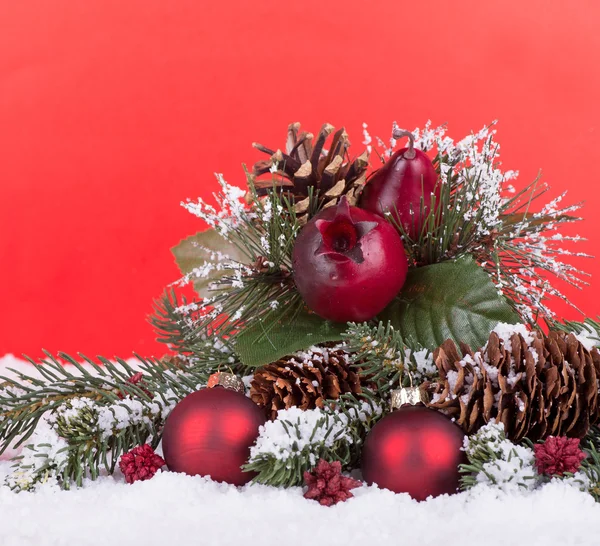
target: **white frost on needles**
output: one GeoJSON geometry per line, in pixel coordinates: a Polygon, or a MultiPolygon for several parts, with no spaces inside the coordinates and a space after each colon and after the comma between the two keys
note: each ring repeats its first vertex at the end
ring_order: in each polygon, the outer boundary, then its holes
{"type": "Polygon", "coordinates": [[[251,449],[250,458],[251,462],[265,455],[271,455],[280,460],[286,460],[305,450],[311,451],[318,446],[332,447],[337,440],[352,440],[347,432],[343,419],[333,419],[320,409],[302,410],[296,407],[278,411],[276,420],[268,422],[260,427],[259,436],[255,444],[251,449]]]}
{"type": "Polygon", "coordinates": [[[464,448],[470,460],[485,460],[476,476],[477,483],[500,489],[506,492],[521,490],[532,490],[539,485],[539,477],[534,466],[535,460],[535,454],[533,450],[526,446],[514,444],[506,438],[504,431],[504,424],[491,422],[479,429],[476,434],[470,437],[465,437],[464,448]]]}

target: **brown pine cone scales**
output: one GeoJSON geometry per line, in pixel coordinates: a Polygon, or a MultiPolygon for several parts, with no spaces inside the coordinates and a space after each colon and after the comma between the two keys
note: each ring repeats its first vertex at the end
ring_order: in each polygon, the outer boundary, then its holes
{"type": "Polygon", "coordinates": [[[596,349],[589,350],[572,334],[552,330],[547,336],[522,329],[502,335],[503,339],[495,332],[490,335],[487,346],[476,354],[467,346],[461,345],[462,357],[453,341],[447,341],[434,352],[434,361],[440,373],[440,382],[429,386],[432,398],[428,406],[442,411],[455,419],[468,435],[493,419],[504,424],[507,437],[514,441],[527,437],[534,442],[552,435],[581,438],[599,418],[598,382],[600,378],[600,352],[596,349]]]}
{"type": "Polygon", "coordinates": [[[342,394],[348,393],[361,394],[361,383],[358,371],[350,366],[349,354],[338,348],[313,348],[308,351],[285,357],[275,362],[257,369],[251,382],[250,389],[251,399],[260,406],[265,408],[270,418],[274,419],[279,409],[286,409],[296,406],[304,410],[322,407],[325,400],[338,398],[342,394]]]}
{"type": "Polygon", "coordinates": [[[343,127],[334,133],[334,127],[327,123],[323,125],[316,139],[312,133],[300,131],[300,123],[289,124],[285,153],[278,149],[274,150],[257,143],[252,144],[255,148],[269,155],[269,159],[260,161],[254,165],[252,174],[253,182],[259,196],[263,195],[275,185],[282,188],[294,200],[297,217],[303,223],[308,220],[309,210],[309,191],[312,187],[314,197],[318,193],[322,208],[336,205],[344,194],[351,206],[356,205],[365,183],[369,157],[367,150],[350,162],[348,158],[348,149],[350,145],[347,134],[343,127]],[[324,152],[324,147],[333,132],[328,151],[324,152]],[[272,170],[275,165],[277,169],[273,177],[272,170]]]}

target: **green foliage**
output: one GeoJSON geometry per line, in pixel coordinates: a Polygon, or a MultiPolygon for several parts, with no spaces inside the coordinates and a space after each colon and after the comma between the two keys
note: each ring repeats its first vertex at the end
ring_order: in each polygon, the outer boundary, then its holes
{"type": "Polygon", "coordinates": [[[273,362],[284,356],[320,343],[340,340],[342,334],[346,329],[346,325],[323,320],[313,313],[308,312],[300,302],[296,310],[292,307],[278,309],[265,318],[252,321],[241,331],[236,335],[234,348],[243,363],[249,367],[256,367],[273,362]]]}
{"type": "Polygon", "coordinates": [[[195,289],[201,298],[212,295],[210,285],[228,273],[232,274],[232,270],[227,270],[227,262],[232,261],[240,263],[244,263],[246,256],[232,243],[228,241],[214,229],[209,229],[182,240],[179,244],[171,249],[176,262],[183,275],[188,276],[192,281],[195,289]]]}
{"type": "Polygon", "coordinates": [[[389,322],[385,323],[380,322],[376,327],[363,323],[351,323],[342,337],[347,346],[347,350],[353,354],[353,362],[360,367],[362,373],[377,385],[377,392],[380,397],[384,396],[389,390],[435,380],[437,376],[437,369],[434,365],[431,352],[414,345],[408,345],[401,335],[389,322]]]}
{"type": "Polygon", "coordinates": [[[154,446],[158,443],[164,418],[174,404],[206,381],[205,366],[196,366],[193,360],[172,362],[168,360],[159,361],[138,357],[139,365],[133,368],[121,358],[113,362],[100,356],[98,363],[82,355],[82,359],[93,368],[87,370],[72,357],[63,353],[58,355],[68,366],[46,352],[47,357],[40,365],[32,361],[39,376],[12,370],[14,378],[4,377],[0,389],[0,454],[10,446],[24,446],[24,451],[9,482],[15,489],[26,489],[51,477],[56,478],[64,489],[74,484],[79,486],[85,477],[96,478],[102,469],[112,472],[121,454],[151,439],[154,446]],[[61,448],[57,451],[53,445],[49,446],[46,437],[36,438],[36,432],[42,420],[50,425],[51,436],[61,448]],[[129,380],[132,376],[142,372],[142,382],[133,385],[129,380]],[[113,418],[120,425],[108,430],[106,426],[113,418]]]}
{"type": "Polygon", "coordinates": [[[279,418],[273,423],[282,428],[289,437],[289,442],[284,442],[292,446],[291,452],[277,453],[266,451],[254,453],[249,462],[243,469],[256,473],[255,482],[278,487],[288,487],[304,485],[303,473],[313,468],[321,458],[330,462],[341,461],[343,469],[350,470],[358,465],[363,443],[369,430],[374,426],[381,416],[381,411],[375,404],[360,400],[351,395],[343,395],[339,401],[326,401],[326,407],[335,408],[321,411],[311,431],[307,431],[303,420],[313,412],[320,410],[308,410],[295,420],[279,418]]]}
{"type": "Polygon", "coordinates": [[[445,262],[416,269],[410,271],[403,289],[396,298],[378,317],[382,322],[389,321],[396,331],[408,342],[433,350],[448,339],[465,342],[473,347],[481,347],[486,343],[490,332],[499,322],[518,323],[520,319],[503,296],[499,295],[489,277],[479,265],[470,257],[465,257],[458,260],[445,262]]]}
{"type": "Polygon", "coordinates": [[[587,457],[582,461],[581,471],[585,474],[589,481],[585,488],[594,498],[596,502],[600,502],[600,428],[594,425],[590,430],[582,442],[581,446],[587,457]]]}
{"type": "Polygon", "coordinates": [[[522,489],[526,490],[534,488],[539,482],[540,478],[533,465],[534,455],[532,449],[512,444],[506,437],[503,426],[490,423],[466,440],[465,447],[468,463],[460,465],[459,469],[461,474],[461,489],[466,490],[480,483],[486,483],[491,486],[522,489]]]}
{"type": "Polygon", "coordinates": [[[571,321],[560,322],[556,321],[551,323],[552,328],[555,328],[567,332],[577,334],[583,334],[596,342],[596,346],[600,347],[600,321],[587,318],[583,322],[571,321]]]}

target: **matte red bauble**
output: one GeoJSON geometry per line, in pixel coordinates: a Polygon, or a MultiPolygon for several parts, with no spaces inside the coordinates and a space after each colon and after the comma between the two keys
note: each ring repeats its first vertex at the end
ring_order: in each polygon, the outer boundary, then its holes
{"type": "Polygon", "coordinates": [[[407,493],[416,500],[424,500],[428,497],[456,493],[459,486],[459,465],[466,462],[466,456],[462,450],[464,434],[460,428],[441,413],[421,405],[405,405],[376,424],[366,439],[362,455],[362,467],[363,479],[368,483],[399,493],[407,493]]]}
{"type": "Polygon", "coordinates": [[[349,206],[344,196],[337,206],[325,209],[308,222],[298,235],[293,252],[294,279],[299,292],[310,309],[323,318],[338,322],[361,321],[369,320],[382,311],[401,289],[405,281],[408,265],[402,241],[395,229],[382,217],[361,209],[349,206]]]}
{"type": "Polygon", "coordinates": [[[254,474],[242,471],[241,466],[247,463],[251,446],[259,435],[259,427],[267,421],[264,412],[248,398],[239,392],[218,387],[204,389],[186,396],[173,410],[166,420],[162,441],[164,457],[169,470],[194,475],[209,476],[214,480],[240,486],[251,480],[254,474]]]}
{"type": "Polygon", "coordinates": [[[396,130],[393,135],[395,139],[407,135],[410,140],[409,146],[394,153],[385,165],[374,173],[370,178],[363,191],[359,205],[363,209],[382,215],[389,212],[394,218],[413,239],[417,239],[421,231],[424,219],[421,214],[421,199],[423,198],[424,211],[426,216],[431,205],[431,195],[436,193],[439,202],[438,177],[434,167],[428,156],[423,152],[414,148],[414,136],[409,132],[396,130]]]}

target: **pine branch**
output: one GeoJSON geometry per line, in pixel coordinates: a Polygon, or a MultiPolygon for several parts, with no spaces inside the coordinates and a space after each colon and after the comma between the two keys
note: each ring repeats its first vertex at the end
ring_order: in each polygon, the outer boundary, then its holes
{"type": "Polygon", "coordinates": [[[596,346],[600,347],[600,321],[587,318],[583,322],[571,321],[559,322],[553,320],[550,327],[570,333],[572,333],[589,338],[596,346]]]}
{"type": "Polygon", "coordinates": [[[581,446],[587,457],[582,461],[581,470],[587,478],[589,482],[584,489],[592,495],[596,502],[600,502],[600,428],[594,425],[590,430],[582,442],[581,446]]]}
{"type": "Polygon", "coordinates": [[[179,400],[205,383],[207,379],[205,366],[195,364],[193,359],[172,359],[154,360],[138,357],[139,365],[134,368],[121,358],[113,362],[101,357],[96,362],[84,356],[80,356],[92,369],[86,368],[71,356],[60,353],[59,358],[73,367],[66,367],[56,358],[46,352],[47,358],[40,364],[30,360],[39,376],[12,370],[14,378],[4,377],[0,389],[0,454],[10,447],[24,446],[24,451],[9,482],[16,488],[28,488],[50,477],[58,480],[62,487],[67,488],[73,483],[80,486],[84,477],[96,478],[102,468],[111,473],[122,453],[152,438],[154,446],[159,440],[162,425],[170,409],[179,400]]]}
{"type": "MultiPolygon", "coordinates": [[[[547,185],[539,183],[539,177],[517,193],[509,182],[517,178],[518,173],[500,170],[499,147],[493,139],[496,130],[487,127],[455,144],[452,140],[445,136],[445,127],[431,129],[428,124],[423,131],[414,130],[417,148],[427,151],[436,147],[438,152],[433,162],[440,176],[439,195],[431,195],[431,206],[426,207],[424,197],[414,217],[413,227],[418,218],[424,219],[420,235],[413,240],[406,229],[390,218],[403,237],[411,267],[417,267],[472,254],[525,321],[534,324],[540,316],[544,318],[553,317],[545,302],[554,296],[574,306],[551,282],[556,278],[580,289],[587,284],[583,279],[588,275],[562,260],[571,256],[590,257],[583,253],[564,250],[564,243],[582,241],[581,237],[564,236],[559,232],[563,226],[580,220],[574,213],[582,207],[581,203],[564,207],[558,206],[564,195],[543,206],[539,212],[534,212],[531,207],[550,189],[547,185]]],[[[392,149],[388,149],[384,151],[387,158],[392,149]]]]}
{"type": "Polygon", "coordinates": [[[362,374],[367,377],[377,385],[377,391],[380,396],[384,396],[389,390],[403,386],[407,387],[411,385],[433,380],[437,377],[437,369],[433,363],[432,354],[427,350],[407,343],[389,322],[385,324],[381,322],[376,326],[371,326],[365,323],[357,324],[352,322],[343,337],[349,352],[353,353],[353,362],[355,366],[360,367],[362,374]]]}
{"type": "Polygon", "coordinates": [[[256,444],[251,450],[250,462],[244,467],[246,471],[256,472],[255,482],[278,487],[289,487],[303,485],[303,473],[312,469],[321,458],[331,462],[340,460],[343,468],[350,470],[359,462],[361,448],[367,433],[381,416],[381,409],[374,404],[346,395],[339,400],[327,402],[326,406],[335,409],[321,410],[317,409],[304,411],[294,408],[280,411],[277,419],[261,427],[261,433],[256,444]]]}
{"type": "Polygon", "coordinates": [[[506,438],[503,425],[491,423],[481,428],[477,433],[465,440],[465,451],[469,462],[460,466],[461,478],[461,490],[467,490],[481,483],[507,490],[514,489],[527,490],[535,488],[541,480],[533,465],[534,457],[532,449],[514,444],[506,438]]]}

